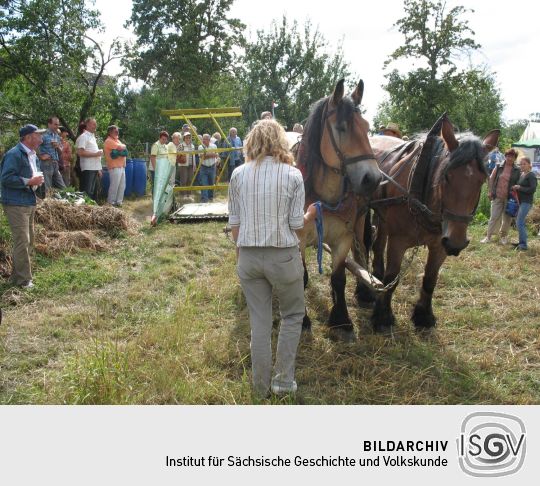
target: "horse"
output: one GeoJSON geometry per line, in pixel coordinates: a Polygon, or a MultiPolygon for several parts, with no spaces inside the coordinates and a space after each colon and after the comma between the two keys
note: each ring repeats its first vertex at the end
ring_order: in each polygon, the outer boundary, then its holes
{"type": "MultiPolygon", "coordinates": [[[[426,244],[428,251],[420,296],[413,310],[411,318],[418,331],[433,328],[436,322],[432,307],[432,299],[440,268],[448,256],[457,256],[468,246],[467,229],[476,212],[482,187],[488,176],[484,160],[487,155],[498,143],[500,130],[491,130],[483,140],[471,136],[457,139],[451,122],[445,113],[439,119],[423,141],[417,140],[406,143],[399,139],[383,136],[374,136],[370,140],[385,180],[378,189],[370,205],[374,208],[377,233],[373,246],[373,275],[383,281],[386,291],[374,295],[361,281],[357,281],[356,296],[360,304],[375,303],[371,321],[375,332],[390,333],[396,321],[391,306],[393,293],[399,282],[402,262],[406,249],[426,244]],[[386,268],[383,260],[386,246],[386,268]]],[[[357,240],[361,240],[364,228],[359,226],[355,231],[357,240]]],[[[371,224],[366,224],[366,229],[371,229],[371,224]]]]}
{"type": "MultiPolygon", "coordinates": [[[[296,156],[296,163],[304,176],[306,195],[306,209],[311,203],[320,201],[322,208],[322,218],[324,223],[323,240],[330,246],[332,253],[332,272],[330,277],[333,304],[327,323],[333,338],[351,341],[355,339],[354,330],[349,316],[345,299],[345,260],[353,242],[353,230],[365,212],[367,202],[381,181],[381,175],[368,139],[369,123],[362,117],[359,107],[363,96],[364,84],[361,79],[350,95],[344,97],[344,79],[336,84],[333,94],[318,101],[312,106],[296,156]]],[[[308,284],[308,274],[305,259],[305,249],[307,245],[317,245],[317,232],[315,222],[307,224],[300,239],[300,248],[304,265],[304,285],[308,284]]],[[[303,326],[304,331],[311,330],[311,322],[306,310],[303,326]]]]}

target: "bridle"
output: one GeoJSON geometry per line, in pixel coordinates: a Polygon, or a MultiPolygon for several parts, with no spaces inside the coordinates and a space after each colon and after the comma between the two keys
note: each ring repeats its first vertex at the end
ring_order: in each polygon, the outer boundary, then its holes
{"type": "Polygon", "coordinates": [[[337,108],[329,109],[330,100],[329,98],[325,105],[325,106],[321,120],[321,134],[325,126],[328,131],[333,148],[340,162],[340,169],[331,166],[321,157],[322,160],[326,167],[336,174],[346,177],[346,167],[349,165],[366,160],[370,160],[375,159],[375,155],[371,153],[349,157],[345,156],[337,144],[329,118],[337,112],[337,108]]]}
{"type": "MultiPolygon", "coordinates": [[[[470,214],[462,215],[464,214],[457,214],[443,207],[442,196],[441,199],[441,216],[442,222],[450,221],[468,224],[472,222],[476,214],[479,205],[481,192],[480,191],[477,201],[473,210],[470,214]]],[[[479,166],[480,164],[476,158],[475,161],[479,166]]]]}
{"type": "MultiPolygon", "coordinates": [[[[371,207],[386,203],[391,203],[398,204],[402,202],[407,202],[413,214],[419,213],[424,215],[434,223],[436,222],[444,224],[450,221],[468,224],[472,222],[476,214],[480,200],[480,194],[473,210],[470,214],[458,214],[444,207],[441,195],[441,202],[440,211],[436,213],[415,197],[404,187],[394,179],[395,175],[393,177],[381,170],[382,176],[390,183],[400,190],[404,196],[377,200],[370,203],[371,207]]],[[[409,162],[414,159],[415,150],[409,158],[409,162]]],[[[398,172],[399,173],[408,164],[404,164],[398,172]]],[[[447,152],[444,157],[448,156],[447,152]]],[[[475,160],[477,164],[479,160],[475,160]]]]}

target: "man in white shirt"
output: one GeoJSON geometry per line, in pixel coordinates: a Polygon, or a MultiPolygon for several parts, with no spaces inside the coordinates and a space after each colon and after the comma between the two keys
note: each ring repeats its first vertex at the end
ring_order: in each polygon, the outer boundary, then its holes
{"type": "MultiPolygon", "coordinates": [[[[208,153],[200,154],[201,167],[199,173],[199,181],[201,186],[212,186],[215,184],[216,172],[216,163],[219,156],[216,152],[208,153]]],[[[203,134],[202,141],[202,145],[199,146],[199,151],[217,148],[215,144],[210,143],[211,138],[209,134],[203,134]]],[[[205,189],[201,191],[201,203],[213,202],[214,192],[213,190],[205,189]]]]}
{"type": "Polygon", "coordinates": [[[80,187],[81,191],[86,192],[91,199],[97,200],[97,180],[102,174],[102,169],[101,158],[104,152],[99,149],[95,136],[97,125],[95,118],[90,118],[85,121],[86,127],[85,131],[77,138],[76,143],[77,154],[79,155],[80,159],[81,176],[80,181],[80,187]]]}

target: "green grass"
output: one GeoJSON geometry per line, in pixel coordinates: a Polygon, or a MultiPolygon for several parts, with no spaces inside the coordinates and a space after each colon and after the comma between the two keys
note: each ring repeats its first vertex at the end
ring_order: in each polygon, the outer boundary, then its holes
{"type": "MultiPolygon", "coordinates": [[[[410,267],[393,299],[397,322],[396,333],[392,339],[373,334],[369,325],[369,311],[354,307],[352,278],[347,282],[347,296],[351,316],[356,325],[358,341],[350,345],[330,341],[325,325],[331,303],[329,291],[329,258],[325,258],[325,276],[317,275],[314,251],[308,253],[311,278],[306,301],[314,325],[312,338],[301,340],[297,363],[298,396],[258,401],[251,396],[250,381],[249,325],[245,303],[235,272],[234,247],[222,231],[224,223],[212,222],[187,225],[164,224],[152,230],[146,224],[138,235],[127,237],[109,253],[81,253],[56,260],[39,257],[35,263],[36,290],[20,293],[3,287],[4,322],[0,328],[0,403],[143,404],[235,404],[258,403],[293,404],[456,404],[539,403],[540,329],[540,297],[537,284],[540,267],[540,240],[531,237],[531,251],[525,254],[511,251],[508,247],[478,244],[486,228],[478,224],[471,228],[472,244],[460,257],[446,260],[433,303],[439,322],[435,333],[419,336],[408,318],[418,294],[424,249],[410,267]]],[[[148,201],[128,202],[129,209],[140,215],[148,208],[148,201]]],[[[273,339],[277,337],[277,313],[273,339]]]]}

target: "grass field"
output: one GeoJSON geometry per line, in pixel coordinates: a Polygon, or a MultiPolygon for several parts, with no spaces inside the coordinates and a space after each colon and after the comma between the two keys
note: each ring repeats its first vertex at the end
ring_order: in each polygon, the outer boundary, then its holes
{"type": "MultiPolygon", "coordinates": [[[[540,404],[540,237],[531,237],[529,253],[520,253],[497,244],[479,245],[486,226],[471,226],[472,245],[457,258],[449,258],[443,267],[434,300],[434,310],[439,320],[436,331],[429,336],[416,335],[408,316],[418,294],[425,251],[412,264],[395,295],[394,304],[398,325],[393,339],[374,335],[369,325],[369,311],[355,308],[352,296],[354,281],[348,279],[348,301],[359,339],[355,344],[334,343],[327,337],[325,325],[331,301],[329,290],[329,259],[325,257],[325,276],[317,275],[314,251],[309,254],[311,277],[306,299],[314,325],[312,337],[301,340],[296,374],[299,387],[298,396],[254,402],[250,389],[249,327],[245,303],[236,277],[234,247],[223,232],[223,221],[185,225],[164,224],[153,230],[145,223],[138,235],[124,238],[110,253],[81,253],[54,260],[37,256],[35,264],[35,290],[20,292],[1,285],[4,321],[0,329],[0,404],[240,404],[263,403],[312,404],[540,404]]],[[[142,221],[150,212],[149,199],[129,202],[126,209],[142,221]]]]}

